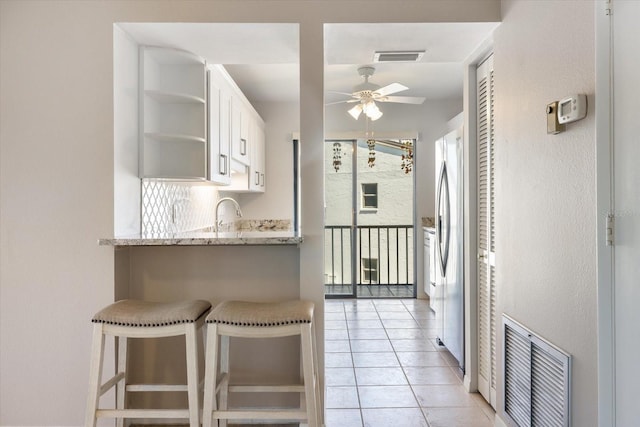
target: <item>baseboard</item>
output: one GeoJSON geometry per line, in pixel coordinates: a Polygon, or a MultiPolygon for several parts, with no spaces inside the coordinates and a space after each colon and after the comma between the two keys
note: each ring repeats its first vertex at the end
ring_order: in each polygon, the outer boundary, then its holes
{"type": "Polygon", "coordinates": [[[471,380],[469,376],[464,374],[463,385],[465,389],[468,393],[478,391],[476,390],[472,390],[471,387],[471,380]]]}
{"type": "Polygon", "coordinates": [[[496,413],[494,420],[494,427],[509,427],[509,425],[496,413]]]}

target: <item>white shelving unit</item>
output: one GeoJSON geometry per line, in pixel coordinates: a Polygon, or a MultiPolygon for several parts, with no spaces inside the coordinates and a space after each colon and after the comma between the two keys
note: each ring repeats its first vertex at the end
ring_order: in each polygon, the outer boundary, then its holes
{"type": "Polygon", "coordinates": [[[161,178],[187,180],[207,180],[207,101],[205,60],[191,53],[173,48],[141,46],[140,51],[140,142],[139,175],[143,178],[161,178]]]}

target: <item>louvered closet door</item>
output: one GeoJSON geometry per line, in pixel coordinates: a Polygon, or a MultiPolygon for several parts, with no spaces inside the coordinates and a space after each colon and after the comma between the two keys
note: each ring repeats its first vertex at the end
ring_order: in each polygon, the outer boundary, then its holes
{"type": "Polygon", "coordinates": [[[495,281],[494,277],[495,261],[494,230],[495,230],[494,209],[495,192],[494,187],[494,127],[493,102],[494,92],[493,69],[493,57],[491,56],[478,67],[477,74],[477,113],[478,117],[477,130],[477,146],[478,222],[477,226],[478,234],[477,238],[478,244],[477,256],[478,280],[478,339],[479,391],[487,401],[495,408],[496,402],[496,354],[495,281]]]}

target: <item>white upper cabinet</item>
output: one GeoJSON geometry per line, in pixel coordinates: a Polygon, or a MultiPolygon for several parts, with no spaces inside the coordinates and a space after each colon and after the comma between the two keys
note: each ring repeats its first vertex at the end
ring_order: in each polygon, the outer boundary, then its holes
{"type": "Polygon", "coordinates": [[[265,152],[266,148],[265,143],[265,133],[261,122],[257,120],[253,120],[251,124],[251,163],[249,169],[249,191],[256,192],[265,192],[265,171],[266,159],[265,152]]]}
{"type": "Polygon", "coordinates": [[[250,164],[241,172],[237,171],[233,174],[231,186],[225,191],[242,192],[255,192],[259,193],[265,191],[266,173],[265,163],[266,155],[266,143],[264,127],[264,121],[255,113],[250,116],[248,133],[249,138],[250,164]]]}
{"type": "Polygon", "coordinates": [[[144,178],[154,178],[184,180],[206,180],[218,185],[230,186],[225,191],[252,192],[263,192],[265,187],[265,150],[264,123],[222,65],[208,64],[198,56],[182,50],[160,47],[140,46],[140,98],[139,177],[144,178]],[[232,179],[232,169],[235,173],[232,179]]]}
{"type": "Polygon", "coordinates": [[[230,122],[231,114],[231,94],[230,89],[219,69],[217,65],[208,65],[208,85],[209,124],[208,128],[209,138],[209,181],[221,185],[229,185],[231,182],[231,160],[230,156],[231,148],[231,126],[230,122]]]}
{"type": "Polygon", "coordinates": [[[194,179],[203,180],[207,179],[207,103],[205,62],[202,58],[185,51],[168,48],[140,46],[140,134],[139,138],[140,144],[139,176],[145,178],[166,178],[188,180],[194,179]]]}
{"type": "Polygon", "coordinates": [[[250,116],[249,111],[243,103],[241,97],[237,95],[233,96],[231,102],[231,151],[232,159],[242,165],[246,166],[250,166],[250,152],[249,129],[250,116]]]}

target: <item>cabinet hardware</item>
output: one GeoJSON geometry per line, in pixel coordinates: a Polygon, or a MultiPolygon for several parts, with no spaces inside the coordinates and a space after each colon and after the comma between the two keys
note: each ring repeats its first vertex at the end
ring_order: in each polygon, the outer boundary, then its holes
{"type": "Polygon", "coordinates": [[[245,155],[247,154],[247,140],[243,138],[240,139],[241,143],[240,150],[240,154],[244,156],[245,155]]]}
{"type": "Polygon", "coordinates": [[[223,175],[227,175],[228,171],[227,170],[227,156],[224,154],[220,154],[219,161],[220,162],[219,165],[220,174],[223,175]]]}

